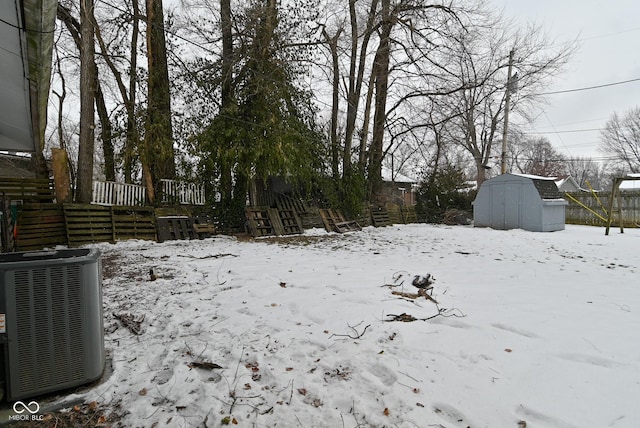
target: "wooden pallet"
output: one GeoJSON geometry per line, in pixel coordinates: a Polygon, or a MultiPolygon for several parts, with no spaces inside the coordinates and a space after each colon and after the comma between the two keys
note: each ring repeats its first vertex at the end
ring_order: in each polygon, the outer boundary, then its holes
{"type": "Polygon", "coordinates": [[[326,231],[330,232],[334,231],[339,233],[343,233],[351,231],[357,231],[361,230],[361,226],[357,222],[352,220],[350,221],[346,220],[343,214],[339,210],[327,209],[320,209],[319,213],[325,227],[326,231]]]}
{"type": "Polygon", "coordinates": [[[309,212],[309,207],[305,204],[303,200],[298,198],[293,197],[283,194],[278,194],[276,198],[276,206],[278,210],[294,210],[298,215],[305,214],[309,212]]]}
{"type": "Polygon", "coordinates": [[[194,230],[200,239],[206,238],[210,237],[216,233],[216,229],[215,225],[208,222],[199,222],[197,218],[193,225],[194,230]]]}
{"type": "Polygon", "coordinates": [[[186,216],[169,216],[165,217],[159,217],[156,219],[157,225],[157,242],[164,242],[170,240],[183,240],[200,238],[196,230],[193,218],[186,216]]]}
{"type": "Polygon", "coordinates": [[[392,224],[387,209],[383,207],[373,207],[371,211],[372,224],[376,227],[384,227],[388,226],[392,224]]]}
{"type": "Polygon", "coordinates": [[[294,209],[284,209],[280,210],[275,208],[265,207],[246,207],[246,214],[249,230],[252,236],[256,237],[263,236],[277,236],[284,235],[299,234],[303,232],[303,228],[299,217],[294,209]]]}
{"type": "Polygon", "coordinates": [[[255,237],[276,235],[276,230],[273,223],[276,218],[279,221],[278,215],[274,216],[271,212],[272,209],[267,207],[247,207],[245,211],[250,234],[255,237]]]}
{"type": "Polygon", "coordinates": [[[297,213],[295,209],[278,209],[277,212],[282,230],[278,230],[276,227],[276,233],[284,235],[299,234],[303,233],[303,229],[302,225],[301,220],[297,213]]]}

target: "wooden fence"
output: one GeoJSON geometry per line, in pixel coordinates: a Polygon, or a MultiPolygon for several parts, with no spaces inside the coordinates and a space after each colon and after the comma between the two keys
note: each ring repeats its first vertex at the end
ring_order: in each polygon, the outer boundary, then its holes
{"type": "Polygon", "coordinates": [[[62,204],[48,203],[34,204],[23,204],[18,206],[18,217],[15,236],[16,240],[15,245],[17,251],[30,251],[58,245],[65,245],[67,241],[64,218],[64,213],[62,204]]]}
{"type": "Polygon", "coordinates": [[[67,243],[69,247],[98,242],[112,242],[129,239],[141,239],[156,240],[155,215],[153,207],[125,206],[118,206],[104,207],[95,205],[73,204],[63,204],[67,243]]]}
{"type": "Polygon", "coordinates": [[[200,184],[183,182],[174,180],[161,179],[162,187],[162,203],[174,203],[194,205],[205,205],[205,194],[204,185],[200,184]]]}
{"type": "Polygon", "coordinates": [[[93,181],[93,189],[92,204],[111,206],[115,205],[126,206],[143,206],[146,202],[146,190],[145,186],[124,183],[101,181],[93,181]]]}
{"type": "MultiPolygon", "coordinates": [[[[575,224],[599,226],[605,226],[607,215],[606,210],[609,204],[610,192],[597,192],[597,198],[594,194],[585,192],[572,192],[566,194],[565,199],[570,203],[566,208],[565,222],[568,224],[575,224]]],[[[614,210],[613,225],[618,226],[618,219],[617,210],[621,210],[624,227],[640,227],[640,191],[624,191],[619,194],[620,207],[618,207],[617,200],[614,204],[614,210]]]]}
{"type": "Polygon", "coordinates": [[[54,184],[52,179],[23,178],[1,177],[0,180],[0,197],[11,201],[34,202],[53,202],[54,198],[54,184]]]}
{"type": "Polygon", "coordinates": [[[107,207],[96,205],[74,204],[24,204],[19,206],[15,247],[17,251],[30,251],[58,245],[79,246],[85,244],[99,242],[114,242],[119,240],[134,239],[156,240],[155,213],[153,207],[133,207],[115,206],[107,207]]]}
{"type": "MultiPolygon", "coordinates": [[[[108,206],[145,206],[147,197],[145,187],[141,185],[102,181],[93,181],[93,191],[92,204],[108,206]]],[[[205,190],[202,184],[189,183],[173,180],[161,179],[161,203],[166,204],[199,205],[205,205],[205,190]]]]}

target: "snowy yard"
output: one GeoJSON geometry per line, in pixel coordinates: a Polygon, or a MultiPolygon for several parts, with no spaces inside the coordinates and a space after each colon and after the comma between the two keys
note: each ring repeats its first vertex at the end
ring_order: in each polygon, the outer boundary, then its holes
{"type": "Polygon", "coordinates": [[[101,245],[104,273],[105,342],[112,367],[102,383],[81,393],[83,398],[123,412],[123,426],[217,427],[227,424],[248,427],[509,427],[637,427],[640,423],[640,229],[629,229],[606,236],[602,228],[571,226],[560,232],[540,233],[420,224],[365,230],[342,235],[313,230],[303,237],[241,241],[225,235],[198,241],[172,241],[161,244],[137,241],[101,245]],[[439,306],[422,296],[415,300],[398,293],[417,293],[412,277],[429,274],[436,278],[432,294],[439,306]],[[116,317],[128,317],[132,330],[116,317]],[[419,320],[403,322],[409,315],[419,320]],[[151,281],[150,268],[158,278],[151,281]]]}

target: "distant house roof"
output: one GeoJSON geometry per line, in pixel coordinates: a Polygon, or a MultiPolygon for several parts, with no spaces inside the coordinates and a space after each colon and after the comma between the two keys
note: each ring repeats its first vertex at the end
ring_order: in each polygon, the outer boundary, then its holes
{"type": "Polygon", "coordinates": [[[620,185],[619,189],[622,190],[628,190],[626,191],[635,190],[640,190],[640,174],[628,174],[627,177],[634,178],[636,179],[634,180],[629,180],[623,181],[620,185]]]}
{"type": "Polygon", "coordinates": [[[582,191],[586,190],[582,188],[572,176],[568,175],[569,176],[565,176],[555,177],[554,179],[559,190],[563,192],[575,192],[582,191]]]}
{"type": "Polygon", "coordinates": [[[404,174],[396,172],[397,173],[393,173],[390,169],[383,166],[382,171],[382,177],[383,181],[387,182],[406,183],[418,183],[418,180],[410,177],[404,174]]]}

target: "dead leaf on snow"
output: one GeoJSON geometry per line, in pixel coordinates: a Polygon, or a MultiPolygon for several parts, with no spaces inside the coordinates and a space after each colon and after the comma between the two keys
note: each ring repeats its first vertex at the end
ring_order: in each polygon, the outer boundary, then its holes
{"type": "Polygon", "coordinates": [[[222,369],[223,367],[215,363],[210,362],[206,361],[194,361],[187,364],[189,368],[199,368],[209,370],[218,369],[222,369]]]}

